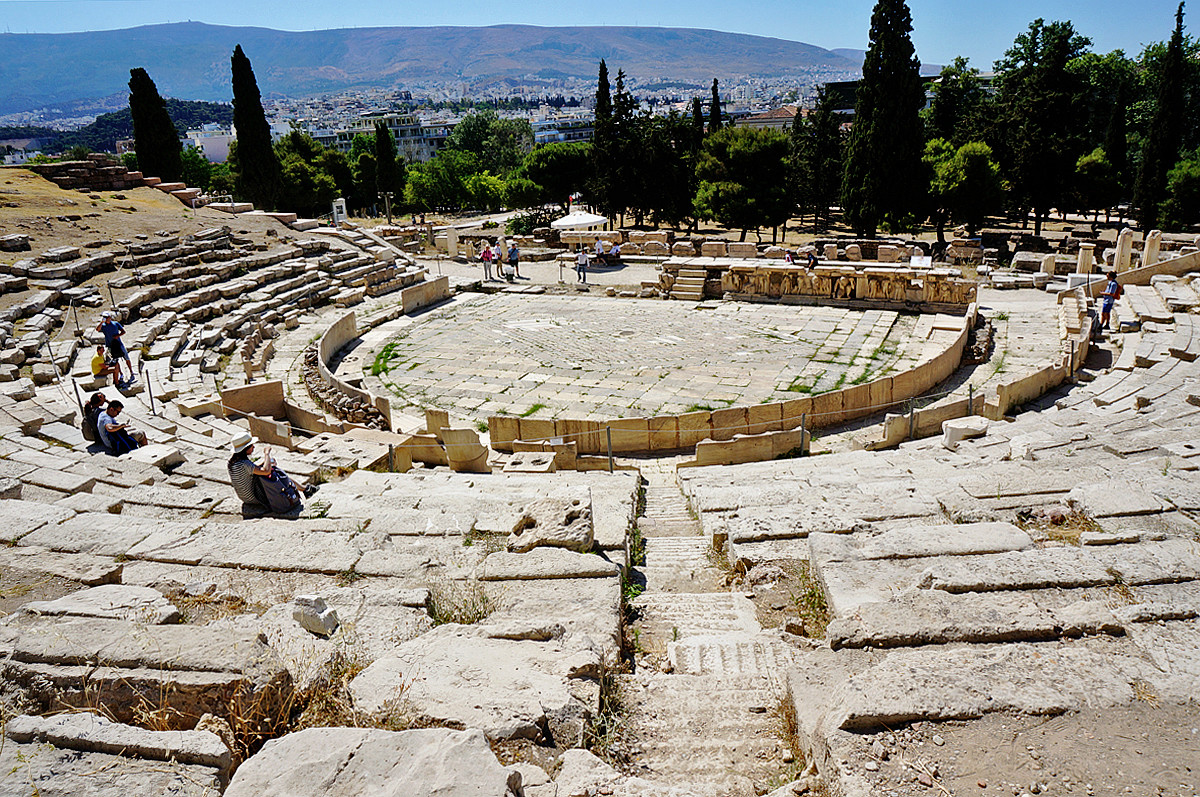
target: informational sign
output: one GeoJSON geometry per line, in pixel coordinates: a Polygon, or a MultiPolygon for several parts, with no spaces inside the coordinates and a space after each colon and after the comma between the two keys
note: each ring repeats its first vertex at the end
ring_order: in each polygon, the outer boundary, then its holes
{"type": "Polygon", "coordinates": [[[911,256],[910,265],[913,268],[932,268],[932,256],[911,256]]]}

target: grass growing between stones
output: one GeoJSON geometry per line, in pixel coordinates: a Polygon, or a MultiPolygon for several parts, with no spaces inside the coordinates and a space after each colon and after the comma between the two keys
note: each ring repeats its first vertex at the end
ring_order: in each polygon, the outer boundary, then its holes
{"type": "Polygon", "coordinates": [[[584,732],[584,746],[598,757],[613,767],[620,768],[629,763],[629,757],[624,740],[628,727],[629,710],[625,702],[616,672],[606,668],[601,672],[599,708],[597,713],[586,726],[584,732]]]}
{"type": "Polygon", "coordinates": [[[481,583],[474,579],[455,581],[447,579],[431,585],[428,611],[435,625],[450,623],[465,624],[476,624],[489,616],[498,608],[495,601],[486,594],[481,583]]]}
{"type": "Polygon", "coordinates": [[[814,638],[823,638],[830,619],[829,611],[824,591],[813,575],[810,562],[800,560],[788,563],[782,567],[795,582],[795,587],[790,590],[791,601],[798,615],[804,624],[805,635],[814,638]]]}
{"type": "Polygon", "coordinates": [[[1050,541],[1068,544],[1074,546],[1080,546],[1081,535],[1086,532],[1103,532],[1103,528],[1086,513],[1076,510],[1068,513],[1047,513],[1043,515],[1022,512],[1018,514],[1016,525],[1039,541],[1050,541]]]}

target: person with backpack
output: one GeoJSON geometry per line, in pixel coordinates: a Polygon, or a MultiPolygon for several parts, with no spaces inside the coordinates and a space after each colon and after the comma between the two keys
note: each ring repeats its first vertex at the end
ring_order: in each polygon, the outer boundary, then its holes
{"type": "MultiPolygon", "coordinates": [[[[264,451],[262,460],[256,463],[252,458],[256,442],[249,432],[243,432],[233,435],[231,442],[232,455],[226,465],[234,491],[243,504],[243,515],[249,517],[266,514],[288,514],[303,506],[301,491],[285,472],[279,468],[268,447],[264,451]]],[[[316,485],[309,485],[303,488],[303,496],[310,496],[317,491],[316,485]]]]}
{"type": "Polygon", "coordinates": [[[507,263],[512,266],[514,273],[516,279],[520,279],[519,268],[519,250],[515,242],[513,242],[510,247],[507,254],[507,263]]]}
{"type": "Polygon", "coordinates": [[[1106,275],[1108,280],[1103,293],[1101,295],[1103,300],[1101,316],[1101,324],[1104,329],[1109,329],[1110,323],[1110,315],[1116,300],[1122,296],[1123,290],[1117,279],[1117,273],[1114,271],[1109,271],[1106,275]]]}
{"type": "Polygon", "coordinates": [[[90,442],[101,442],[98,430],[98,419],[108,401],[102,392],[95,392],[83,407],[81,425],[81,432],[86,440],[90,442]]]}

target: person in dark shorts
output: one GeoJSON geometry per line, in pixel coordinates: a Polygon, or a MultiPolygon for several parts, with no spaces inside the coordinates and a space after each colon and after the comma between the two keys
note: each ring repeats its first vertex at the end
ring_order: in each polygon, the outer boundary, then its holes
{"type": "Polygon", "coordinates": [[[105,343],[108,348],[110,356],[113,360],[125,360],[127,378],[124,383],[116,384],[119,388],[133,383],[136,379],[127,350],[122,340],[125,329],[121,323],[115,319],[115,314],[111,311],[103,311],[101,321],[95,328],[104,335],[105,343]]]}

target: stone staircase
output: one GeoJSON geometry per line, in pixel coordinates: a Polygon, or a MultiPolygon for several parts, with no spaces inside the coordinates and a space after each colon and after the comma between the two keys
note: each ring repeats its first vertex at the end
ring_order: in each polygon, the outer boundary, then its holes
{"type": "Polygon", "coordinates": [[[681,266],[676,281],[672,287],[671,298],[686,301],[702,301],[704,297],[704,288],[707,272],[705,268],[692,266],[681,266]]]}
{"type": "Polygon", "coordinates": [[[627,714],[628,744],[636,749],[636,774],[687,789],[692,795],[748,797],[760,792],[780,772],[789,752],[781,735],[778,709],[783,692],[779,664],[791,660],[793,651],[781,638],[762,631],[748,597],[721,590],[722,574],[710,561],[708,542],[680,492],[670,467],[655,463],[642,468],[647,479],[645,511],[638,524],[645,538],[645,563],[637,567],[633,578],[647,587],[633,603],[639,614],[635,634],[644,662],[634,674],[619,676],[619,695],[627,714]]]}

